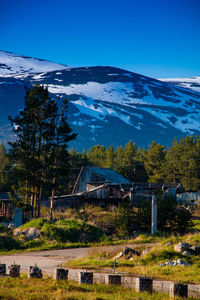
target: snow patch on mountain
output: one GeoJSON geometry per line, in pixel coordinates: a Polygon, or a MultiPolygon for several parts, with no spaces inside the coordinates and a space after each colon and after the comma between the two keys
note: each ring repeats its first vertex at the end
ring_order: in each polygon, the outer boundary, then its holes
{"type": "Polygon", "coordinates": [[[158,79],[165,82],[167,82],[178,85],[179,86],[194,90],[195,91],[200,92],[200,76],[196,76],[198,77],[182,78],[166,78],[158,79]]]}
{"type": "Polygon", "coordinates": [[[109,117],[116,117],[120,119],[124,122],[129,125],[132,125],[130,121],[130,117],[128,114],[124,114],[120,113],[115,110],[105,106],[103,104],[99,104],[97,105],[93,99],[88,97],[87,98],[87,99],[80,98],[80,99],[75,101],[71,101],[72,105],[73,103],[79,111],[80,113],[88,115],[96,119],[103,120],[106,122],[107,122],[106,118],[109,117]]]}
{"type": "Polygon", "coordinates": [[[68,66],[51,62],[44,60],[37,59],[30,57],[21,56],[8,52],[0,51],[0,74],[3,75],[9,75],[13,76],[14,74],[29,73],[40,73],[53,71],[58,70],[62,70],[68,68],[68,66]]]}

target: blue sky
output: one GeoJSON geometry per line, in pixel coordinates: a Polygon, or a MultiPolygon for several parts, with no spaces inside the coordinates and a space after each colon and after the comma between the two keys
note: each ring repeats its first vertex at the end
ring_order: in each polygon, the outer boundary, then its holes
{"type": "Polygon", "coordinates": [[[156,78],[163,77],[169,77],[200,76],[200,0],[72,0],[0,0],[0,49],[3,50],[34,57],[41,58],[73,66],[84,66],[107,65],[119,67],[156,78]]]}

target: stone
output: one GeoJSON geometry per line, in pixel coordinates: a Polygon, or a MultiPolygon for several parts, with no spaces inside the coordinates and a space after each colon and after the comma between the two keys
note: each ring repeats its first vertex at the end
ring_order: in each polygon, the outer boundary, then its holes
{"type": "Polygon", "coordinates": [[[68,278],[68,269],[60,268],[58,268],[54,270],[53,278],[56,280],[67,280],[68,278]]]}
{"type": "Polygon", "coordinates": [[[196,256],[197,254],[195,251],[190,248],[190,249],[184,251],[183,254],[187,256],[196,256]]]}
{"type": "Polygon", "coordinates": [[[178,283],[180,284],[174,284],[174,283],[170,285],[170,294],[169,292],[170,298],[173,298],[177,296],[180,297],[187,298],[188,296],[188,285],[182,284],[178,283]]]}
{"type": "Polygon", "coordinates": [[[82,283],[89,284],[93,284],[93,272],[80,272],[79,277],[79,281],[80,285],[82,283]]]}
{"type": "Polygon", "coordinates": [[[0,276],[6,276],[6,264],[0,264],[0,276]]]}
{"type": "Polygon", "coordinates": [[[160,264],[160,267],[167,266],[175,266],[180,265],[189,266],[191,265],[187,262],[182,260],[183,259],[177,259],[179,260],[169,261],[165,263],[160,264]]]}
{"type": "Polygon", "coordinates": [[[14,264],[8,267],[9,270],[8,275],[8,276],[13,277],[20,277],[20,265],[16,265],[14,264]]]}
{"type": "Polygon", "coordinates": [[[42,270],[36,266],[32,267],[34,266],[30,266],[30,269],[28,274],[28,278],[41,278],[43,277],[42,270]]]}
{"type": "Polygon", "coordinates": [[[105,283],[111,285],[121,285],[121,275],[109,274],[105,276],[105,283]]]}
{"type": "Polygon", "coordinates": [[[16,229],[16,226],[14,222],[10,222],[8,226],[8,228],[14,229],[15,227],[16,229]]]}
{"type": "Polygon", "coordinates": [[[15,208],[14,213],[13,221],[16,227],[20,227],[22,224],[22,209],[20,208],[15,208]]]}
{"type": "Polygon", "coordinates": [[[126,256],[127,259],[129,259],[134,255],[140,256],[138,255],[140,255],[139,252],[134,249],[127,247],[123,250],[125,251],[122,251],[114,257],[112,258],[114,259],[118,259],[122,257],[122,256],[126,256]]]}
{"type": "Polygon", "coordinates": [[[18,237],[18,236],[22,235],[22,231],[19,229],[17,228],[13,230],[13,235],[14,237],[18,237]]]}
{"type": "Polygon", "coordinates": [[[168,242],[164,245],[168,247],[173,245],[175,243],[173,242],[168,242]]]}
{"type": "Polygon", "coordinates": [[[192,246],[190,249],[196,252],[196,255],[200,255],[200,246],[192,246]]]}
{"type": "Polygon", "coordinates": [[[136,284],[135,288],[137,292],[148,291],[146,292],[152,293],[153,289],[153,280],[149,278],[136,278],[136,284]]]}
{"type": "Polygon", "coordinates": [[[155,234],[157,231],[157,198],[155,194],[152,195],[151,211],[151,234],[155,234]]]}
{"type": "Polygon", "coordinates": [[[180,253],[184,252],[184,251],[189,249],[190,247],[191,246],[187,243],[183,243],[181,242],[179,243],[174,246],[174,250],[180,253]]]}
{"type": "Polygon", "coordinates": [[[30,228],[26,234],[26,236],[25,236],[27,240],[32,240],[38,237],[39,237],[40,233],[36,228],[30,228]]]}

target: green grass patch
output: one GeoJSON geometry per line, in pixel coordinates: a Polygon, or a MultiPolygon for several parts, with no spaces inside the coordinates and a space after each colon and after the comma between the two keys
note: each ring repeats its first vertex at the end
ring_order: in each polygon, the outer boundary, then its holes
{"type": "MultiPolygon", "coordinates": [[[[160,243],[153,247],[152,247],[150,251],[144,255],[138,256],[134,256],[132,260],[126,260],[125,258],[121,258],[117,260],[118,264],[117,270],[137,274],[161,278],[169,280],[196,283],[200,283],[200,256],[186,256],[173,250],[173,246],[168,247],[163,245],[160,243]],[[160,264],[165,262],[179,259],[179,258],[190,263],[190,266],[166,266],[160,267],[160,264]]],[[[112,269],[114,266],[114,261],[113,257],[118,253],[114,253],[111,248],[109,254],[107,249],[103,250],[97,249],[93,251],[92,255],[86,258],[71,261],[66,263],[66,267],[74,268],[103,269],[112,269]]]]}
{"type": "Polygon", "coordinates": [[[193,220],[194,227],[193,228],[200,231],[200,220],[193,220]]]}
{"type": "Polygon", "coordinates": [[[169,296],[166,294],[155,293],[151,295],[147,293],[137,293],[133,290],[117,286],[111,286],[99,284],[89,285],[80,285],[74,282],[70,281],[56,281],[49,277],[41,279],[28,279],[24,276],[23,278],[1,278],[0,285],[0,299],[19,300],[35,299],[36,300],[49,300],[53,299],[60,300],[103,300],[131,300],[135,299],[154,300],[162,300],[160,299],[168,300],[169,296]]]}

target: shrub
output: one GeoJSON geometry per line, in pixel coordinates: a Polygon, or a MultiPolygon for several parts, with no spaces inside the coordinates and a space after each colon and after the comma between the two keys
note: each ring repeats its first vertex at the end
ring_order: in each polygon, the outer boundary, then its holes
{"type": "Polygon", "coordinates": [[[99,228],[83,222],[76,220],[60,220],[53,224],[54,223],[44,223],[44,224],[41,231],[45,237],[51,240],[55,240],[61,242],[75,242],[79,241],[86,242],[96,242],[103,238],[105,236],[104,235],[103,231],[99,228]]]}
{"type": "Polygon", "coordinates": [[[2,233],[11,234],[13,230],[12,228],[8,228],[7,226],[0,224],[0,233],[2,233]]]}
{"type": "Polygon", "coordinates": [[[11,237],[5,236],[0,236],[0,250],[5,250],[20,249],[21,247],[20,242],[11,237]]]}
{"type": "Polygon", "coordinates": [[[133,208],[130,202],[124,202],[120,204],[117,210],[117,212],[115,220],[115,224],[117,233],[122,236],[130,236],[133,234],[135,222],[135,215],[133,209],[133,208]]]}

